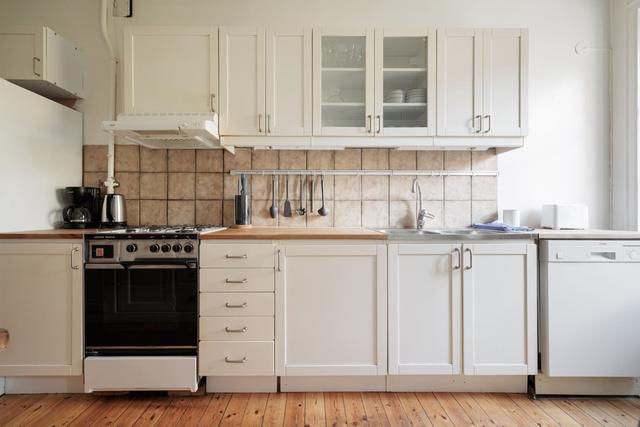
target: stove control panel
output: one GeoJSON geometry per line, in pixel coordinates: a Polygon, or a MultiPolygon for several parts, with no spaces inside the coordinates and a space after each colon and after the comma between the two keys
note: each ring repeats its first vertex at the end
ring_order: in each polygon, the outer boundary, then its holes
{"type": "Polygon", "coordinates": [[[197,258],[197,239],[185,238],[165,238],[163,239],[125,240],[119,239],[111,240],[105,239],[87,240],[88,258],[88,263],[108,263],[131,262],[142,259],[146,260],[153,259],[192,259],[197,258]]]}

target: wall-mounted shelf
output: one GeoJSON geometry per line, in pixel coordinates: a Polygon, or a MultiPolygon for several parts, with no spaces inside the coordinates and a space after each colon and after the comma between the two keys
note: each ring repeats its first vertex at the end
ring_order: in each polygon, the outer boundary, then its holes
{"type": "Polygon", "coordinates": [[[274,175],[278,176],[289,175],[303,175],[308,176],[315,175],[338,176],[499,176],[499,171],[443,170],[432,171],[420,170],[331,170],[315,169],[311,170],[307,169],[287,170],[263,169],[265,170],[233,170],[229,172],[231,176],[246,175],[274,175]]]}

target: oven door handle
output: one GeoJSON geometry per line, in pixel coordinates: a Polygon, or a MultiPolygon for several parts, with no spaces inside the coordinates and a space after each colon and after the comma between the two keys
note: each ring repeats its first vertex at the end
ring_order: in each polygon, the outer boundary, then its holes
{"type": "Polygon", "coordinates": [[[143,260],[129,261],[120,263],[123,267],[131,270],[138,269],[197,269],[197,259],[165,260],[141,259],[143,260]]]}
{"type": "Polygon", "coordinates": [[[85,264],[85,269],[92,270],[107,270],[126,269],[124,268],[126,267],[121,264],[117,263],[103,263],[99,264],[85,264]]]}

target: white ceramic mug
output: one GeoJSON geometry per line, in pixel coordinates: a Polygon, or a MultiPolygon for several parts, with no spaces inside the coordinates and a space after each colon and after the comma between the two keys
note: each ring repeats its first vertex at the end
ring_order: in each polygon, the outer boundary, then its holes
{"type": "Polygon", "coordinates": [[[520,226],[520,211],[516,209],[504,209],[503,212],[503,222],[506,224],[513,226],[520,226]]]}

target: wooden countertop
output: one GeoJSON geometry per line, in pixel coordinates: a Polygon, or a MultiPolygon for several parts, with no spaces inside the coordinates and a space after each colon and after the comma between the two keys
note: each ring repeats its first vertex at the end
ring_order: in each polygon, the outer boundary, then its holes
{"type": "Polygon", "coordinates": [[[83,239],[85,234],[94,233],[98,231],[104,231],[102,230],[95,229],[61,229],[39,230],[33,230],[10,232],[0,232],[0,239],[45,239],[83,239]]]}
{"type": "Polygon", "coordinates": [[[388,236],[385,233],[364,229],[328,228],[286,228],[264,227],[254,227],[245,229],[230,228],[222,231],[206,233],[200,235],[200,240],[290,240],[295,239],[306,240],[386,240],[388,236]]]}
{"type": "Polygon", "coordinates": [[[596,240],[600,239],[613,240],[623,240],[640,239],[640,232],[613,230],[600,230],[596,229],[592,230],[563,230],[537,229],[533,232],[537,234],[540,240],[552,240],[556,239],[561,240],[596,240]]]}

